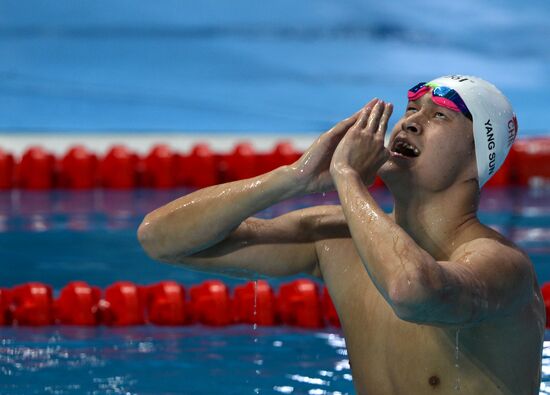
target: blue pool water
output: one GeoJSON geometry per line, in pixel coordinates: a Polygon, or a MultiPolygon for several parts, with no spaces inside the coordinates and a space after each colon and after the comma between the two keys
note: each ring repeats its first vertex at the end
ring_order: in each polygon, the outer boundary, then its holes
{"type": "Polygon", "coordinates": [[[433,0],[383,2],[371,0],[278,0],[266,4],[251,0],[222,1],[218,0],[187,1],[169,0],[93,0],[44,2],[40,0],[3,0],[0,5],[0,126],[1,132],[148,131],[278,132],[287,135],[297,132],[320,132],[353,112],[375,95],[393,102],[401,112],[406,99],[406,89],[418,82],[444,74],[457,73],[478,75],[492,81],[510,97],[518,115],[521,136],[548,133],[550,114],[547,110],[550,84],[550,3],[546,0],[466,0],[452,3],[433,0]]]}
{"type": "Polygon", "coordinates": [[[353,393],[353,385],[342,334],[325,331],[315,332],[282,328],[253,328],[244,326],[210,329],[198,326],[171,328],[145,326],[121,329],[61,327],[57,329],[3,329],[0,345],[0,393],[5,394],[193,394],[199,395],[226,394],[238,395],[260,393],[324,394],[353,393]]]}
{"type": "MultiPolygon", "coordinates": [[[[85,328],[63,327],[27,328],[1,327],[0,350],[0,394],[218,394],[290,393],[295,394],[354,394],[353,385],[343,336],[336,328],[312,331],[286,327],[261,328],[239,325],[223,328],[212,328],[197,326],[170,328],[147,326],[120,328],[85,328]]],[[[187,192],[183,189],[162,191],[145,190],[131,191],[38,192],[18,191],[0,193],[0,286],[6,287],[32,280],[50,283],[57,293],[69,280],[80,279],[102,287],[121,279],[147,284],[166,279],[174,279],[188,286],[209,278],[220,278],[232,287],[244,280],[199,273],[153,262],[142,252],[135,237],[135,231],[143,215],[151,209],[187,192]]],[[[527,251],[533,261],[540,284],[550,280],[550,190],[506,189],[483,190],[480,214],[481,220],[498,229],[527,251]]],[[[336,194],[330,193],[293,199],[276,205],[258,214],[267,218],[306,206],[337,203],[336,194]]],[[[540,394],[550,394],[550,331],[543,355],[543,379],[540,394]]],[[[385,210],[391,209],[391,197],[385,189],[378,189],[372,193],[385,210]]],[[[290,279],[269,279],[274,287],[290,279]]]]}

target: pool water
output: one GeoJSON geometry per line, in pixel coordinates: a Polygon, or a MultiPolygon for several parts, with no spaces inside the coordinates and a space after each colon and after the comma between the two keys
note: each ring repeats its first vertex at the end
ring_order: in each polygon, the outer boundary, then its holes
{"type": "Polygon", "coordinates": [[[451,73],[478,75],[492,81],[510,98],[518,115],[521,136],[548,134],[550,114],[547,110],[550,68],[549,31],[550,3],[546,0],[513,1],[467,0],[453,3],[429,0],[412,3],[403,0],[389,2],[324,0],[279,0],[265,5],[253,0],[217,1],[129,0],[93,0],[44,2],[40,0],[3,0],[0,15],[0,132],[33,133],[98,131],[108,134],[118,131],[133,133],[142,131],[255,132],[277,131],[287,136],[300,132],[312,132],[312,138],[354,112],[372,97],[381,97],[395,104],[399,114],[406,106],[406,90],[418,82],[451,73]]]}
{"type": "Polygon", "coordinates": [[[231,394],[261,393],[324,394],[353,393],[353,384],[342,335],[331,331],[316,332],[278,327],[253,329],[249,326],[240,325],[213,329],[198,326],[178,327],[173,328],[146,326],[127,328],[85,328],[69,327],[33,329],[25,328],[10,328],[3,331],[3,339],[0,344],[0,393],[5,394],[231,394]]]}
{"type": "MultiPolygon", "coordinates": [[[[88,328],[60,326],[39,328],[3,327],[0,342],[0,394],[213,394],[280,393],[303,394],[354,394],[353,384],[342,332],[332,327],[314,331],[288,327],[254,327],[247,325],[213,328],[196,325],[170,328],[147,325],[127,328],[88,328]]],[[[142,251],[135,237],[136,228],[147,211],[190,191],[183,189],[161,191],[147,190],[125,191],[53,191],[45,192],[13,191],[0,193],[0,287],[8,287],[28,281],[41,281],[52,285],[56,293],[69,281],[78,279],[103,287],[121,279],[147,284],[171,278],[188,287],[206,279],[219,278],[232,287],[244,280],[201,273],[151,261],[142,251]]],[[[533,190],[517,188],[500,188],[483,190],[479,219],[500,231],[524,249],[532,258],[540,284],[550,280],[550,190],[533,190]]],[[[266,219],[307,206],[338,203],[336,193],[311,195],[282,202],[258,214],[266,219]]],[[[540,394],[550,394],[550,332],[547,332],[543,360],[543,379],[540,394]]],[[[391,209],[391,197],[385,189],[377,189],[372,192],[385,211],[391,209]]],[[[274,287],[291,279],[268,279],[274,287]]]]}

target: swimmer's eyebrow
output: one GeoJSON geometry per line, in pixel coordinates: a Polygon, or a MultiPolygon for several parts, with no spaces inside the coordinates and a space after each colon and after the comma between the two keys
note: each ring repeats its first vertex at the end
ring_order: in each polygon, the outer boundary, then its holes
{"type": "Polygon", "coordinates": [[[406,107],[408,108],[411,104],[417,105],[418,106],[422,106],[420,102],[419,103],[419,99],[415,100],[408,100],[406,107]]]}

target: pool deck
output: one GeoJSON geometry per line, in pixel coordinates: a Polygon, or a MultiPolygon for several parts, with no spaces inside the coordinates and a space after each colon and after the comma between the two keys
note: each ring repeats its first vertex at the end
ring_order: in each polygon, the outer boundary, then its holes
{"type": "Polygon", "coordinates": [[[280,141],[290,141],[297,150],[304,150],[314,141],[318,134],[314,133],[296,133],[291,136],[284,134],[227,132],[221,133],[215,133],[187,132],[163,134],[155,133],[141,133],[137,134],[123,133],[90,133],[54,133],[0,134],[0,148],[19,156],[29,147],[39,145],[55,154],[64,154],[69,147],[78,144],[84,145],[89,149],[99,154],[104,154],[113,144],[123,144],[140,154],[146,154],[155,144],[164,143],[169,145],[172,149],[180,151],[189,151],[196,143],[207,143],[215,152],[228,152],[239,142],[249,142],[259,151],[269,151],[280,141]]]}

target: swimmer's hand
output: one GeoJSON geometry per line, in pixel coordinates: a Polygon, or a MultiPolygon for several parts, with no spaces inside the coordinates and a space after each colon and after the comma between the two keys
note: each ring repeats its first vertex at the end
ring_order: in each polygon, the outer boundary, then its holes
{"type": "Polygon", "coordinates": [[[333,178],[351,171],[357,172],[361,177],[365,185],[369,186],[373,183],[378,169],[389,159],[389,152],[384,146],[384,139],[388,122],[393,110],[393,105],[376,99],[368,104],[360,113],[355,122],[338,144],[331,161],[330,171],[333,178]]]}
{"type": "MultiPolygon", "coordinates": [[[[334,151],[342,139],[348,131],[357,121],[362,112],[360,111],[350,117],[341,121],[328,131],[321,135],[304,153],[297,161],[289,166],[296,184],[300,186],[303,193],[323,192],[335,189],[330,171],[330,166],[334,151]]],[[[367,104],[365,108],[372,108],[377,101],[374,100],[367,104]]]]}

